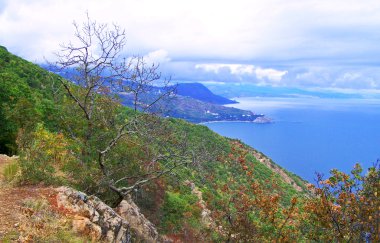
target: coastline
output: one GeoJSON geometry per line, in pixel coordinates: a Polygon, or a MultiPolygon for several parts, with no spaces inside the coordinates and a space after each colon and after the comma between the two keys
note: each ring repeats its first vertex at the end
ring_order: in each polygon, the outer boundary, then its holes
{"type": "Polygon", "coordinates": [[[264,118],[268,120],[264,122],[262,121],[256,121],[256,119],[253,121],[236,120],[225,120],[211,121],[196,123],[202,125],[204,124],[219,123],[225,122],[238,123],[248,123],[263,124],[267,124],[274,123],[273,119],[267,118],[266,117],[264,118]]]}

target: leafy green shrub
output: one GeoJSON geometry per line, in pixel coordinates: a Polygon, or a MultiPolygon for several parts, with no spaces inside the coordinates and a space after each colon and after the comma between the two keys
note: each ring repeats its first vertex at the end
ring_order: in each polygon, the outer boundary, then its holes
{"type": "Polygon", "coordinates": [[[197,223],[200,216],[200,211],[199,207],[197,207],[196,203],[197,199],[196,196],[189,194],[182,194],[178,192],[172,192],[168,191],[166,194],[165,200],[162,207],[163,214],[162,223],[164,229],[162,230],[169,232],[179,232],[182,228],[184,223],[190,224],[194,227],[197,223]]]}
{"type": "MultiPolygon", "coordinates": [[[[52,96],[53,92],[52,90],[58,78],[58,76],[48,72],[38,66],[9,53],[5,47],[0,47],[0,125],[0,153],[10,155],[17,154],[17,147],[16,140],[18,129],[33,126],[38,122],[44,122],[52,127],[59,124],[55,116],[56,112],[52,112],[54,100],[52,96]]],[[[59,96],[61,94],[55,93],[59,96]]]]}
{"type": "Polygon", "coordinates": [[[43,182],[49,184],[59,181],[63,175],[61,168],[70,161],[74,159],[69,150],[69,143],[62,134],[57,133],[53,133],[45,129],[42,124],[38,124],[36,129],[34,132],[25,134],[21,131],[18,138],[18,142],[20,149],[20,158],[21,180],[28,183],[34,183],[43,182]]]}

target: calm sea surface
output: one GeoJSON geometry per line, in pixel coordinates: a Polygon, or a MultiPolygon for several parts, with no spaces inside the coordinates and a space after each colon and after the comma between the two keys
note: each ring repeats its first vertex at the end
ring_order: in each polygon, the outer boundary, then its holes
{"type": "Polygon", "coordinates": [[[357,161],[366,169],[380,158],[380,100],[362,100],[299,98],[238,98],[239,104],[233,105],[234,107],[251,110],[257,113],[263,113],[275,120],[273,124],[258,124],[242,122],[221,122],[204,124],[211,129],[224,136],[240,139],[247,144],[262,152],[284,168],[299,175],[310,182],[315,182],[315,172],[323,173],[327,176],[330,169],[335,168],[349,172],[357,161]]]}

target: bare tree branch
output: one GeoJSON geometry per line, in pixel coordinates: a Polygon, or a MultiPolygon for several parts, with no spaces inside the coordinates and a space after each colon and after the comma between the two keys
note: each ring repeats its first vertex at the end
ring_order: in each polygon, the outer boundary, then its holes
{"type": "Polygon", "coordinates": [[[165,175],[173,172],[176,168],[192,163],[196,160],[195,154],[186,150],[186,142],[178,142],[175,147],[168,134],[168,141],[156,141],[154,135],[160,136],[171,133],[166,127],[161,127],[159,120],[142,113],[151,112],[158,108],[162,101],[173,95],[175,86],[169,86],[171,79],[162,79],[158,64],[150,64],[142,57],[138,56],[127,58],[120,56],[126,44],[126,32],[117,25],[102,24],[92,20],[87,13],[85,22],[80,25],[73,22],[75,41],[61,44],[61,51],[56,54],[57,58],[56,65],[59,71],[68,74],[73,83],[61,78],[60,83],[73,103],[77,108],[69,112],[78,112],[78,123],[81,127],[74,129],[70,126],[66,132],[80,144],[82,163],[96,164],[102,175],[102,183],[121,197],[124,197],[135,189],[165,175]],[[115,154],[114,150],[120,143],[128,144],[128,139],[136,135],[145,142],[152,145],[144,156],[150,161],[148,166],[135,174],[124,174],[120,171],[115,172],[116,168],[126,168],[129,161],[114,161],[115,154]],[[115,100],[116,92],[125,92],[132,96],[132,100],[134,112],[128,115],[120,111],[120,105],[115,100]],[[161,86],[157,86],[158,82],[161,86]]]}

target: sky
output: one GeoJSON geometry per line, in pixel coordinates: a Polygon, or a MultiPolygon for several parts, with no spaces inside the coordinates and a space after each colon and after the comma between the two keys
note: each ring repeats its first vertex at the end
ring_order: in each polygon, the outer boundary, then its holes
{"type": "Polygon", "coordinates": [[[371,92],[380,90],[380,0],[374,0],[194,0],[190,1],[176,0],[25,0],[0,0],[0,43],[13,53],[33,62],[43,62],[44,58],[51,60],[55,57],[51,54],[59,49],[59,45],[73,39],[73,21],[80,23],[84,20],[87,10],[91,18],[103,23],[115,23],[126,30],[127,44],[125,55],[141,55],[152,61],[160,64],[162,73],[177,81],[215,83],[225,84],[232,83],[249,83],[260,85],[287,87],[299,87],[315,89],[358,90],[371,92]]]}

